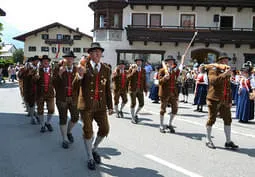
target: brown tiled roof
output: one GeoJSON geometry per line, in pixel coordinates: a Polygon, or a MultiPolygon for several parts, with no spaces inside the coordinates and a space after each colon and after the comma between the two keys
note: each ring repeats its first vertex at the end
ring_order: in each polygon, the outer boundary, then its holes
{"type": "Polygon", "coordinates": [[[91,36],[86,34],[71,28],[60,23],[56,22],[54,23],[53,23],[49,25],[39,28],[24,34],[14,37],[13,39],[17,40],[22,41],[24,42],[26,38],[30,36],[38,33],[43,31],[47,31],[49,29],[56,27],[62,27],[66,28],[71,31],[74,32],[75,32],[83,36],[90,38],[92,41],[93,37],[91,36]]]}

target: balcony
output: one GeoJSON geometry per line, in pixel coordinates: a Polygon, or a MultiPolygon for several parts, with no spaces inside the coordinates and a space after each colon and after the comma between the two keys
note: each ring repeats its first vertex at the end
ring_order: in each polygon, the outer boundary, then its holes
{"type": "Polygon", "coordinates": [[[53,44],[67,44],[72,45],[73,44],[73,40],[71,39],[47,39],[46,38],[45,43],[50,45],[53,44]]]}
{"type": "Polygon", "coordinates": [[[131,8],[136,5],[145,5],[147,9],[150,5],[152,5],[167,6],[178,6],[176,7],[183,6],[191,6],[194,8],[197,6],[201,6],[209,8],[212,7],[220,7],[224,8],[229,7],[236,7],[240,10],[243,8],[255,8],[255,4],[254,0],[230,0],[232,1],[226,0],[128,0],[128,2],[131,6],[131,8]]]}
{"type": "Polygon", "coordinates": [[[147,44],[147,42],[159,42],[160,44],[163,42],[174,42],[178,45],[179,42],[184,42],[186,43],[190,41],[195,31],[198,31],[198,34],[194,42],[197,43],[204,43],[207,47],[211,44],[220,44],[222,48],[225,44],[234,44],[238,47],[243,44],[249,44],[253,49],[255,46],[255,29],[245,28],[228,28],[204,27],[186,28],[178,26],[162,26],[158,27],[140,26],[134,26],[130,25],[126,27],[127,35],[127,39],[131,44],[136,41],[141,41],[147,44]]]}

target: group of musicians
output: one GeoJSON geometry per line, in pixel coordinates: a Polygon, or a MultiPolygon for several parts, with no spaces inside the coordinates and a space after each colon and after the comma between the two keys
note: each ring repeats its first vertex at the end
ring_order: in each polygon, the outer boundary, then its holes
{"type": "MultiPolygon", "coordinates": [[[[88,155],[87,167],[92,170],[96,169],[96,164],[101,163],[101,158],[97,150],[99,145],[108,134],[110,129],[108,119],[108,115],[112,115],[114,110],[117,118],[124,118],[123,109],[127,102],[129,93],[131,103],[130,108],[131,118],[131,122],[135,124],[139,123],[139,119],[138,114],[144,105],[144,95],[147,95],[146,78],[146,72],[142,66],[143,62],[143,58],[135,58],[135,63],[130,65],[129,69],[125,70],[126,64],[122,60],[112,72],[109,66],[101,61],[104,50],[98,42],[93,42],[88,50],[89,57],[81,59],[78,65],[74,65],[74,55],[72,51],[68,52],[58,64],[53,69],[50,64],[51,59],[46,55],[40,57],[36,56],[29,58],[24,68],[19,71],[19,77],[23,82],[23,96],[32,124],[41,124],[40,132],[53,131],[51,123],[52,116],[54,112],[55,102],[59,113],[59,123],[62,140],[62,147],[66,149],[75,141],[71,131],[79,119],[83,121],[83,136],[85,148],[88,155]],[[93,137],[93,119],[98,124],[98,131],[96,137],[93,137]],[[44,102],[47,106],[47,116],[44,116],[44,102]],[[72,118],[68,121],[68,110],[72,118]],[[112,101],[112,95],[111,88],[113,91],[114,104],[112,101]],[[35,105],[37,105],[37,111],[35,111],[35,105]],[[138,107],[136,102],[138,99],[138,107]]],[[[210,148],[215,148],[211,138],[212,127],[219,112],[224,121],[224,130],[226,138],[225,147],[235,149],[239,147],[231,141],[231,97],[230,80],[231,68],[221,66],[227,66],[230,58],[226,54],[222,54],[217,60],[217,63],[206,66],[208,74],[209,87],[207,97],[207,102],[209,111],[208,120],[206,125],[207,135],[206,145],[210,148]]],[[[158,73],[159,84],[160,112],[160,123],[159,130],[162,134],[170,130],[170,133],[175,133],[173,121],[178,111],[178,95],[177,80],[183,69],[183,65],[177,66],[176,59],[170,55],[164,59],[164,64],[158,73]],[[164,117],[168,104],[171,108],[171,112],[167,126],[164,123],[164,117]]]]}

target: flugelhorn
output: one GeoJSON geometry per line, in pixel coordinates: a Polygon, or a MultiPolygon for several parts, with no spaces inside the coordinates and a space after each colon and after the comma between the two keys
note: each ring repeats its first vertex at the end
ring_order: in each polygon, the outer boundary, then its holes
{"type": "Polygon", "coordinates": [[[135,70],[137,70],[138,66],[137,64],[130,64],[130,69],[135,70]]]}

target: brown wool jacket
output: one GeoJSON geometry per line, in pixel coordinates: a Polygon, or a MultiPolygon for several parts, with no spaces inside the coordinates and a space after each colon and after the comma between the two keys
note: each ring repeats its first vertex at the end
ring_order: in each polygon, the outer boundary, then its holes
{"type": "Polygon", "coordinates": [[[211,66],[213,65],[208,66],[210,65],[206,66],[206,67],[208,71],[209,88],[208,90],[207,99],[215,101],[223,101],[227,103],[232,103],[231,99],[232,92],[231,94],[230,77],[223,74],[224,71],[216,67],[211,66]],[[224,87],[226,87],[225,94],[224,91],[224,87]]]}
{"type": "Polygon", "coordinates": [[[55,97],[55,93],[54,91],[52,75],[53,75],[52,72],[53,74],[51,67],[50,70],[50,78],[48,91],[46,94],[44,91],[44,85],[45,87],[44,80],[44,72],[42,67],[40,67],[39,72],[39,76],[40,76],[38,80],[37,78],[37,97],[38,99],[43,98],[53,98],[55,97]]]}
{"type": "Polygon", "coordinates": [[[125,93],[126,91],[127,93],[128,87],[128,81],[127,77],[128,73],[125,69],[124,73],[125,71],[125,84],[123,88],[122,87],[122,76],[119,69],[117,69],[117,75],[112,77],[112,87],[114,92],[120,92],[120,91],[125,93]]]}
{"type": "MultiPolygon", "coordinates": [[[[60,78],[59,73],[60,66],[56,66],[54,70],[53,77],[53,84],[55,89],[56,95],[56,101],[66,101],[67,94],[68,88],[68,75],[67,71],[64,72],[60,78]]],[[[73,85],[73,83],[72,86],[72,96],[73,104],[77,104],[78,98],[79,90],[74,90],[73,85]]],[[[75,66],[73,66],[72,74],[72,84],[74,80],[76,76],[77,71],[77,67],[75,66]]]]}
{"type": "MultiPolygon", "coordinates": [[[[77,74],[73,83],[74,89],[76,90],[80,90],[78,100],[78,109],[87,111],[92,110],[92,104],[94,100],[95,95],[96,83],[96,78],[97,78],[90,63],[88,62],[87,61],[85,68],[86,68],[86,72],[84,73],[84,77],[80,80],[78,75],[79,74],[77,74]]],[[[98,111],[106,111],[107,107],[109,111],[109,109],[113,109],[112,97],[110,85],[111,81],[110,80],[111,76],[111,72],[109,67],[102,63],[101,64],[101,68],[98,74],[99,74],[99,83],[98,87],[99,93],[99,106],[98,111]]]]}
{"type": "Polygon", "coordinates": [[[174,96],[178,97],[178,96],[177,79],[179,75],[180,71],[181,70],[177,69],[173,71],[171,72],[173,73],[169,73],[170,77],[170,79],[168,80],[164,79],[164,77],[166,73],[165,74],[165,69],[163,68],[162,67],[159,71],[159,90],[158,95],[161,97],[165,97],[170,96],[171,92],[172,89],[173,91],[174,96]],[[174,83],[172,84],[174,88],[170,89],[171,83],[174,83]]]}
{"type": "MultiPolygon", "coordinates": [[[[138,71],[137,71],[133,73],[132,74],[132,69],[129,69],[127,77],[128,81],[128,88],[129,92],[133,92],[137,90],[138,73],[138,71]]],[[[141,83],[141,90],[144,90],[142,91],[147,92],[146,81],[146,72],[144,68],[141,68],[141,72],[142,72],[140,83],[141,83]]]]}
{"type": "Polygon", "coordinates": [[[35,74],[37,73],[33,72],[30,75],[29,73],[29,69],[26,69],[22,70],[22,72],[21,77],[23,81],[23,86],[24,98],[26,102],[32,106],[33,103],[35,103],[36,95],[37,88],[36,87],[36,83],[35,74]]]}

